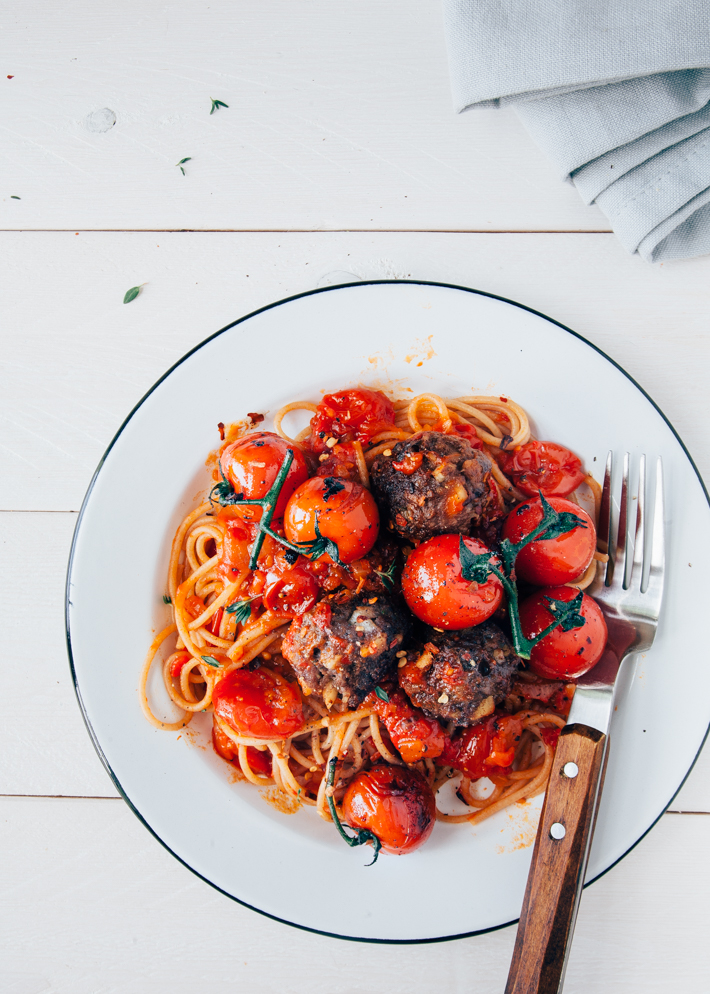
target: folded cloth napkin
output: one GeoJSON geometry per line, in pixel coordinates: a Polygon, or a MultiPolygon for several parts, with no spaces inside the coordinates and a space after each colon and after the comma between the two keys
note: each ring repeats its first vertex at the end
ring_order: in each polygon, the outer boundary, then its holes
{"type": "Polygon", "coordinates": [[[651,262],[701,255],[710,252],[710,0],[443,0],[454,102],[457,110],[512,105],[534,139],[557,165],[563,177],[573,182],[587,204],[598,204],[624,246],[651,262]]]}

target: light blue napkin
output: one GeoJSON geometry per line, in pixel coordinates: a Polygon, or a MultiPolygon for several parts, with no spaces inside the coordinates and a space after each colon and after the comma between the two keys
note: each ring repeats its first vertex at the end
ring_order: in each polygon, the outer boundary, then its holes
{"type": "Polygon", "coordinates": [[[625,248],[652,262],[710,253],[710,0],[443,0],[455,109],[512,105],[535,140],[556,164],[562,177],[573,181],[586,203],[600,206],[625,248]]]}

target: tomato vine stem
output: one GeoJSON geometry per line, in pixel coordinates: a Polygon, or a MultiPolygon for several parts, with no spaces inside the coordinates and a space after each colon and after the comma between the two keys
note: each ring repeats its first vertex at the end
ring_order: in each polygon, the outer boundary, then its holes
{"type": "Polygon", "coordinates": [[[371,866],[376,862],[382,846],[380,839],[368,829],[359,829],[354,837],[347,834],[338,816],[333,794],[335,773],[337,764],[337,756],[329,757],[326,784],[326,798],[333,821],[340,835],[351,848],[372,842],[374,850],[374,856],[372,862],[366,865],[371,866]]]}
{"type": "Polygon", "coordinates": [[[539,491],[543,514],[541,522],[518,543],[512,543],[507,539],[502,540],[500,550],[500,559],[493,553],[474,554],[468,548],[460,535],[459,554],[463,578],[471,582],[484,583],[490,574],[496,575],[503,587],[507,597],[511,629],[515,651],[520,658],[528,660],[533,647],[557,627],[561,627],[566,631],[584,626],[585,620],[581,614],[582,590],[571,602],[545,597],[556,620],[531,640],[523,634],[519,613],[519,600],[515,575],[515,562],[521,550],[536,539],[552,539],[577,527],[587,528],[586,523],[578,516],[570,512],[557,512],[539,491]],[[497,559],[502,568],[496,564],[497,559]]]}

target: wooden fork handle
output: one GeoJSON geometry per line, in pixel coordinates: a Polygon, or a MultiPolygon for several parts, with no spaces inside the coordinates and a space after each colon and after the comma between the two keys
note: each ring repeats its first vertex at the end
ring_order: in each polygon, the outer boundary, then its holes
{"type": "Polygon", "coordinates": [[[565,726],[560,734],[538,830],[505,994],[556,994],[561,990],[579,902],[604,774],[607,735],[597,730],[578,723],[565,726]]]}

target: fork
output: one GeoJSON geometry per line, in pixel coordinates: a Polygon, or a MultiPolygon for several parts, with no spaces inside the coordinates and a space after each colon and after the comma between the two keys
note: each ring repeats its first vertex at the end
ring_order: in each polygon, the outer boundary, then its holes
{"type": "Polygon", "coordinates": [[[654,640],[662,601],[664,574],[664,518],[662,464],[658,457],[650,541],[646,542],[646,456],[640,456],[636,519],[633,536],[629,516],[629,453],[624,458],[616,540],[612,549],[612,483],[613,457],[611,451],[607,458],[600,511],[598,534],[602,548],[610,553],[608,563],[599,563],[595,579],[587,591],[595,598],[604,613],[610,637],[600,662],[578,681],[567,724],[560,734],[540,820],[505,994],[558,994],[562,989],[601,794],[608,753],[608,730],[613,709],[616,679],[625,658],[649,648],[654,640]]]}

